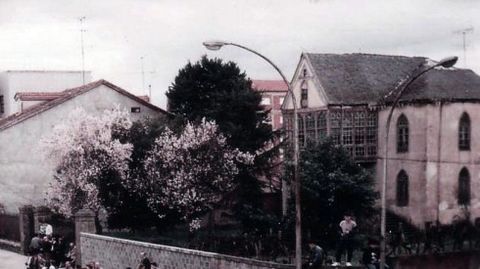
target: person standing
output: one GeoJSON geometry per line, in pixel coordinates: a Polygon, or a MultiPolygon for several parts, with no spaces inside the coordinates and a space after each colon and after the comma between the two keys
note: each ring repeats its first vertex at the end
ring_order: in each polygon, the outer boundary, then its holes
{"type": "Polygon", "coordinates": [[[340,231],[340,238],[336,254],[336,261],[331,266],[336,266],[340,265],[342,256],[345,251],[347,252],[347,257],[346,266],[352,266],[351,262],[353,251],[353,244],[354,244],[353,240],[354,228],[356,228],[357,224],[352,218],[351,214],[348,213],[344,215],[344,219],[339,223],[340,231]]]}

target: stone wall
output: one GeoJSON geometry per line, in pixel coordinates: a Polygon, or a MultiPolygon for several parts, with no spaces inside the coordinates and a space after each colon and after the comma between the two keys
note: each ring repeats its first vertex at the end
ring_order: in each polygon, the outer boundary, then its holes
{"type": "Polygon", "coordinates": [[[82,260],[82,265],[92,261],[98,261],[104,269],[114,269],[130,267],[135,268],[140,261],[140,253],[145,252],[152,262],[156,262],[160,268],[169,269],[293,269],[294,266],[261,261],[213,253],[161,245],[147,243],[84,233],[81,233],[80,240],[82,260]]]}
{"type": "Polygon", "coordinates": [[[480,252],[476,251],[469,252],[465,252],[447,253],[424,255],[416,256],[404,256],[396,258],[393,262],[393,268],[398,269],[476,269],[480,268],[480,252]]]}

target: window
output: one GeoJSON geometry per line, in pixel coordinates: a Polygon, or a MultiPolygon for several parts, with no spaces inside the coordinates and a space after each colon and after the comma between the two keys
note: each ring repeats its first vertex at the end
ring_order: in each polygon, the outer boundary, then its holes
{"type": "Polygon", "coordinates": [[[322,111],[318,113],[317,122],[317,141],[320,141],[324,139],[327,135],[327,116],[326,111],[322,111]]]}
{"type": "Polygon", "coordinates": [[[262,105],[269,105],[271,104],[271,100],[270,97],[262,97],[261,104],[262,105]]]}
{"type": "Polygon", "coordinates": [[[342,112],[340,111],[332,111],[330,114],[330,130],[333,143],[338,145],[341,144],[341,128],[342,112]]]}
{"type": "Polygon", "coordinates": [[[460,119],[459,125],[458,136],[458,144],[459,150],[470,150],[470,146],[471,128],[470,119],[467,113],[463,113],[460,119]]]}
{"type": "Polygon", "coordinates": [[[402,207],[408,206],[409,200],[409,179],[407,173],[403,170],[401,170],[397,176],[396,193],[396,198],[397,206],[402,207]]]}
{"type": "Polygon", "coordinates": [[[316,140],[315,137],[315,115],[310,113],[306,115],[306,123],[307,141],[309,142],[313,142],[316,140]]]}
{"type": "Polygon", "coordinates": [[[459,205],[469,205],[470,203],[471,194],[470,189],[470,176],[468,170],[464,167],[460,172],[458,182],[458,197],[457,195],[459,205]]]}
{"type": "Polygon", "coordinates": [[[131,113],[140,113],[141,111],[140,107],[131,107],[131,113]]]}
{"type": "Polygon", "coordinates": [[[302,108],[306,108],[308,105],[308,89],[306,81],[303,81],[301,85],[301,106],[302,108]]]}
{"type": "Polygon", "coordinates": [[[300,147],[306,146],[305,145],[305,134],[303,117],[300,114],[298,117],[298,142],[300,147]]]}
{"type": "Polygon", "coordinates": [[[399,153],[408,152],[409,144],[409,124],[407,119],[403,113],[398,119],[397,124],[397,152],[399,153]]]}
{"type": "Polygon", "coordinates": [[[0,114],[3,114],[5,112],[4,107],[4,97],[2,94],[0,97],[0,114]]]}

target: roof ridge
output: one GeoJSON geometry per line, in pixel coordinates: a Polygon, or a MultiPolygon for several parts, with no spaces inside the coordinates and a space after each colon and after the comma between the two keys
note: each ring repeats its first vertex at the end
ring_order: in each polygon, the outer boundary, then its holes
{"type": "Polygon", "coordinates": [[[342,53],[322,53],[308,52],[304,52],[305,54],[312,55],[319,55],[338,56],[358,55],[365,56],[371,56],[375,57],[378,56],[383,57],[402,58],[413,58],[426,59],[430,59],[430,58],[423,56],[413,56],[399,55],[389,54],[369,53],[354,52],[342,53]]]}
{"type": "Polygon", "coordinates": [[[140,98],[117,86],[103,79],[102,79],[77,87],[64,90],[64,95],[49,101],[46,101],[30,107],[21,112],[16,113],[8,116],[6,118],[0,119],[0,131],[1,131],[17,124],[32,117],[63,103],[77,96],[96,88],[101,85],[104,85],[119,93],[128,97],[154,110],[165,114],[169,114],[168,112],[140,98]]]}

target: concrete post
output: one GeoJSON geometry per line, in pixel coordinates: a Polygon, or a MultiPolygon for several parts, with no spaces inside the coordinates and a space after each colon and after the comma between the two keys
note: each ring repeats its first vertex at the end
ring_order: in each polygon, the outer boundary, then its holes
{"type": "Polygon", "coordinates": [[[98,231],[96,231],[95,219],[96,215],[92,210],[88,209],[80,209],[75,215],[75,238],[77,253],[77,261],[79,265],[85,265],[81,258],[81,251],[82,245],[81,247],[80,233],[90,233],[94,234],[98,231]]]}
{"type": "Polygon", "coordinates": [[[30,242],[34,232],[34,207],[30,205],[28,205],[19,208],[19,223],[20,235],[21,251],[24,255],[28,255],[30,242]]]}

